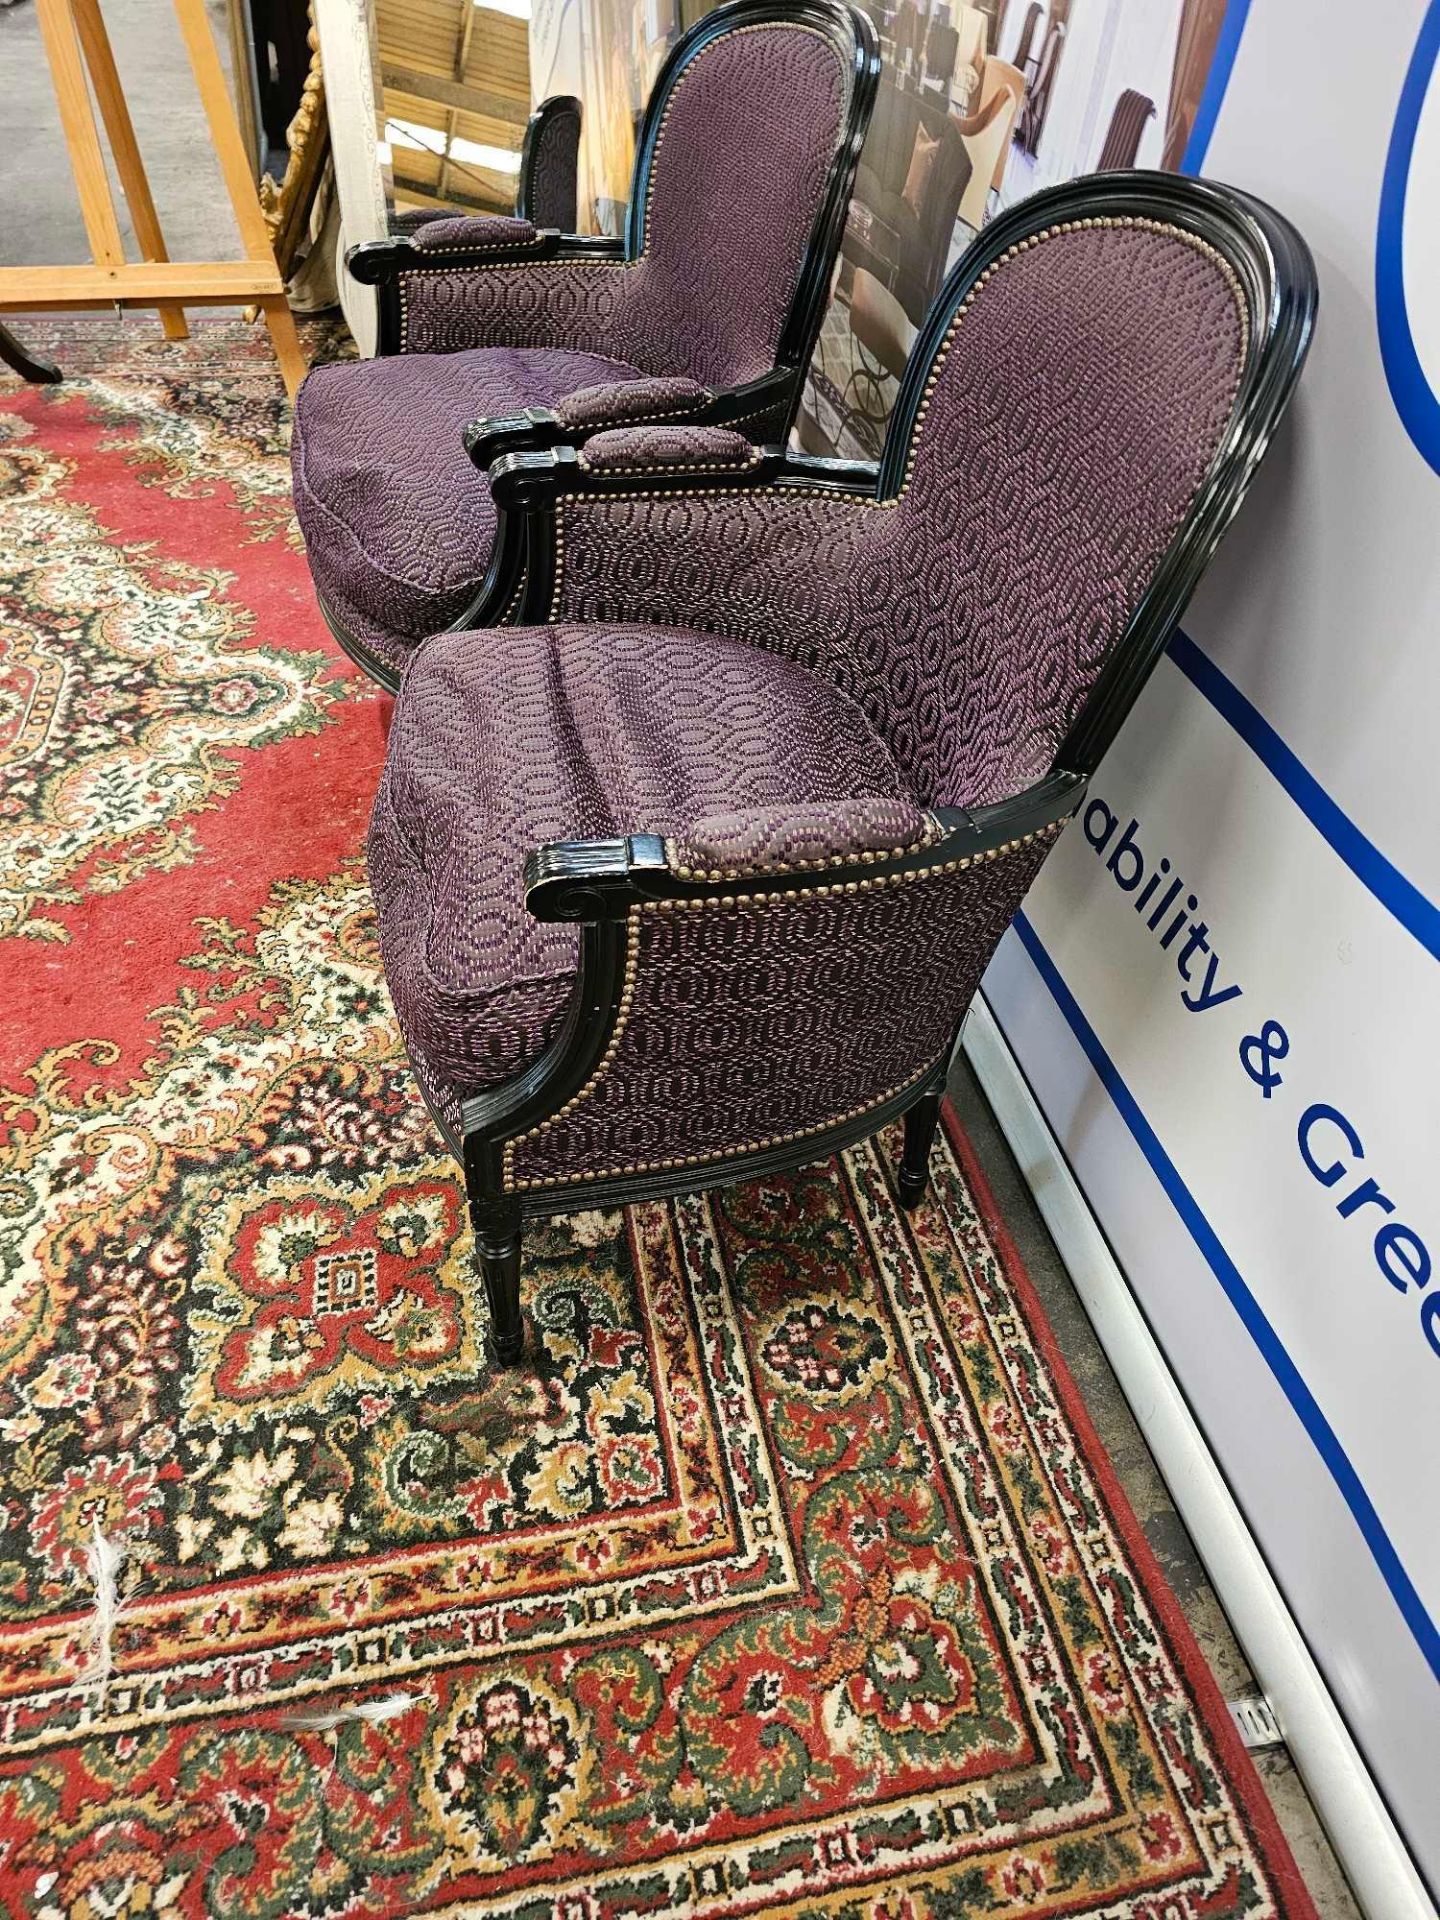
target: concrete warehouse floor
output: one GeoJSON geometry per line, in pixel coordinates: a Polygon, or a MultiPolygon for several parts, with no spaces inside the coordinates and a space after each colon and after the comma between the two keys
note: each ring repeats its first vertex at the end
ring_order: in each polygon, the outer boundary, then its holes
{"type": "MultiPolygon", "coordinates": [[[[1142,1524],[1227,1698],[1255,1690],[1253,1679],[1021,1175],[967,1066],[959,1067],[951,1091],[1086,1402],[1142,1524]]],[[[232,258],[241,252],[169,0],[110,0],[107,20],[172,258],[232,258]]],[[[85,260],[88,253],[32,4],[0,7],[0,56],[10,137],[0,150],[0,264],[61,264],[85,260]]],[[[1287,1752],[1282,1746],[1257,1755],[1260,1772],[1323,1920],[1357,1920],[1358,1910],[1287,1752]]],[[[208,0],[211,22],[228,63],[223,3],[208,0]]],[[[123,232],[131,232],[117,189],[123,232]]]]}
{"type": "MultiPolygon", "coordinates": [[[[241,259],[242,250],[170,0],[109,0],[104,14],[170,257],[174,259],[241,259]]],[[[90,256],[32,0],[0,7],[0,57],[8,135],[0,150],[0,265],[79,264],[90,256]]],[[[206,0],[210,24],[229,74],[229,41],[224,0],[206,0]]],[[[133,228],[112,167],[112,192],[123,237],[133,244],[133,228]]]]}

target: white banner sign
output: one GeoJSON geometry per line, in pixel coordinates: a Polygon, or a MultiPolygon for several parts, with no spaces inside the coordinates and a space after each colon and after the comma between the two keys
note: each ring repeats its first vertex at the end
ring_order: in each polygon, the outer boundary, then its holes
{"type": "Polygon", "coordinates": [[[1440,320],[1440,4],[1379,0],[1353,35],[1299,0],[1231,1],[1203,171],[1271,199],[1310,240],[1321,274],[1321,324],[1293,414],[1176,642],[1093,784],[1089,805],[1049,865],[987,983],[997,1012],[1145,1308],[1422,1870],[1440,1885],[1440,1091],[1440,859],[1434,767],[1440,755],[1440,320]]]}

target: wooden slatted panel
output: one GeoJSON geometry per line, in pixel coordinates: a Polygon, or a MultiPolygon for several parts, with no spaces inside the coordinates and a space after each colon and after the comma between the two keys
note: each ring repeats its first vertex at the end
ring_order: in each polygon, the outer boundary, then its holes
{"type": "Polygon", "coordinates": [[[482,8],[477,11],[472,31],[464,77],[469,82],[509,94],[529,105],[530,85],[527,23],[509,16],[498,14],[482,8]]]}
{"type": "MultiPolygon", "coordinates": [[[[427,145],[443,149],[448,130],[458,139],[518,152],[530,106],[528,23],[472,4],[474,0],[377,0],[377,33],[382,64],[412,76],[430,76],[447,90],[439,99],[386,83],[382,96],[386,115],[421,128],[427,145]],[[455,94],[456,83],[483,96],[487,106],[510,103],[506,119],[473,109],[455,94]],[[463,68],[457,65],[464,46],[463,68]]],[[[445,172],[444,197],[457,203],[508,211],[514,202],[515,176],[475,167],[472,161],[453,161],[445,172]]],[[[441,191],[442,164],[436,155],[397,145],[392,150],[396,195],[403,202],[426,204],[441,191]]]]}

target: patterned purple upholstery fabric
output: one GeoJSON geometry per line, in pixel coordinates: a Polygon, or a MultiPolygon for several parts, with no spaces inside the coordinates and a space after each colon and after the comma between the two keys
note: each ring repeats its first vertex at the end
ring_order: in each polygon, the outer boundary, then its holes
{"type": "Polygon", "coordinates": [[[529,219],[500,215],[449,217],[417,224],[412,234],[413,244],[426,253],[449,250],[479,248],[506,248],[533,243],[538,237],[537,229],[529,219]]]}
{"type": "Polygon", "coordinates": [[[673,621],[757,640],[824,674],[859,700],[923,805],[982,803],[1020,790],[1044,770],[1193,498],[1229,416],[1243,345],[1240,297],[1217,259],[1176,231],[1105,225],[1051,235],[1008,260],[972,299],[941,362],[902,497],[888,506],[795,493],[721,493],[575,502],[563,509],[564,560],[556,611],[563,619],[673,621]]]}
{"type": "Polygon", "coordinates": [[[528,174],[524,183],[526,211],[537,227],[569,233],[576,231],[578,156],[583,120],[578,108],[547,111],[528,155],[528,174]]]}
{"type": "Polygon", "coordinates": [[[671,97],[651,176],[643,257],[633,264],[568,261],[402,276],[406,346],[412,351],[446,351],[483,344],[565,347],[605,353],[657,375],[684,373],[711,386],[729,386],[769,371],[839,140],[848,82],[837,53],[817,31],[796,24],[777,23],[731,31],[695,55],[671,97]]]}
{"type": "Polygon", "coordinates": [[[816,865],[850,856],[891,853],[918,845],[935,836],[937,823],[908,800],[877,797],[802,805],[797,802],[778,807],[742,809],[708,815],[695,821],[684,836],[667,844],[668,863],[683,875],[740,876],[816,865]]]}
{"type": "Polygon", "coordinates": [[[660,378],[654,377],[619,384],[611,383],[583,389],[564,398],[555,409],[563,425],[578,435],[640,422],[653,423],[689,415],[708,404],[713,397],[710,390],[685,377],[660,378]]]}
{"type": "Polygon", "coordinates": [[[463,431],[471,421],[531,404],[552,405],[569,391],[601,384],[615,388],[634,376],[634,370],[591,354],[495,349],[445,356],[395,356],[318,368],[307,377],[297,397],[292,444],[294,495],[312,572],[323,595],[350,629],[392,664],[401,664],[414,642],[454,620],[474,596],[488,566],[495,524],[487,477],[476,469],[463,448],[463,431]]]}
{"type": "Polygon", "coordinates": [[[387,977],[405,1037],[433,1098],[478,1090],[512,1076],[542,1049],[560,1019],[578,959],[575,929],[533,921],[523,905],[522,866],[527,853],[546,842],[640,832],[683,837],[696,819],[733,809],[905,796],[899,774],[857,707],[827,681],[739,641],[641,626],[596,630],[561,626],[437,634],[414,656],[396,707],[367,849],[387,977]]]}
{"type": "Polygon", "coordinates": [[[649,471],[659,474],[712,473],[729,469],[741,471],[755,463],[759,454],[743,434],[722,428],[676,427],[657,425],[606,431],[586,441],[581,454],[582,462],[596,471],[618,473],[649,471]]]}
{"type": "Polygon", "coordinates": [[[692,911],[640,913],[635,995],[628,1021],[599,1083],[571,1112],[514,1144],[513,1165],[516,1182],[549,1182],[715,1157],[730,1151],[769,1145],[856,1113],[909,1084],[941,1055],[1054,837],[1053,833],[976,867],[865,893],[692,911]]]}

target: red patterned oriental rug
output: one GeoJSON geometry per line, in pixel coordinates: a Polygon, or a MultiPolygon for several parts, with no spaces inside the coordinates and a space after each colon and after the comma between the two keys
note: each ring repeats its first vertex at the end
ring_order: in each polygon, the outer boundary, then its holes
{"type": "Polygon", "coordinates": [[[389,704],[342,663],[321,628],[289,511],[284,413],[263,337],[219,322],[168,348],[147,324],[77,323],[35,334],[73,376],[59,389],[0,389],[0,931],[4,1155],[0,1207],[0,1911],[37,1920],[241,1920],[429,1914],[572,1920],[759,1914],[905,1920],[1080,1914],[1150,1920],[1313,1915],[1256,1777],[1099,1447],[962,1138],[938,1152],[934,1196],[911,1221],[891,1201],[892,1137],[787,1178],[626,1213],[587,1213],[535,1233],[525,1282],[539,1359],[511,1377],[489,1378],[456,1178],[410,1082],[381,979],[360,850],[389,704]],[[95,1531],[122,1551],[109,1679],[95,1678],[95,1531]]]}

